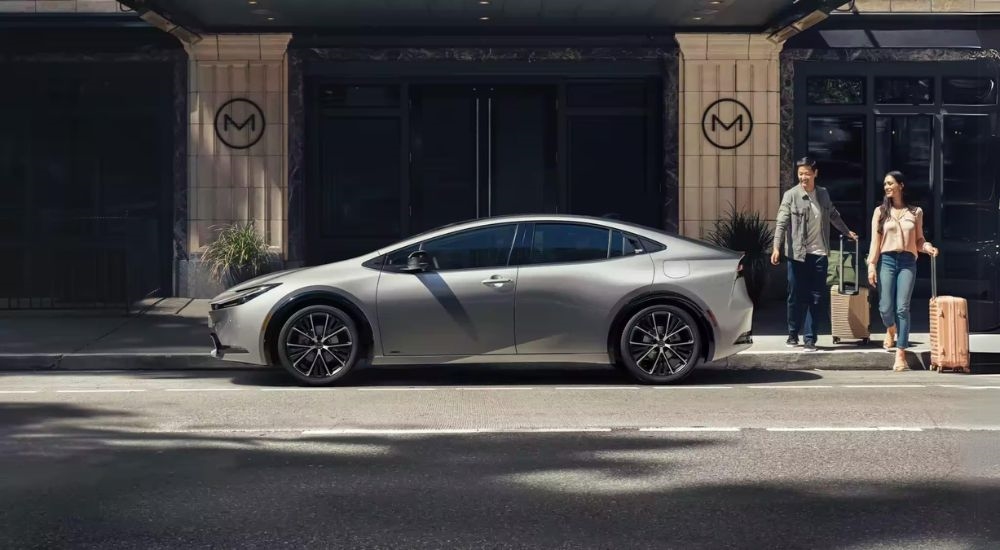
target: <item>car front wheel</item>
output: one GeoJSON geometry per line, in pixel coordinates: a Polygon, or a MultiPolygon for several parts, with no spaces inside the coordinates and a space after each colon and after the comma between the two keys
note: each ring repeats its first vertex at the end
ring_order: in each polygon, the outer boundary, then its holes
{"type": "Polygon", "coordinates": [[[360,355],[360,344],[356,324],[347,314],[335,307],[324,305],[313,305],[296,312],[282,326],[277,343],[281,366],[300,382],[312,386],[329,385],[346,376],[357,362],[360,355]]]}
{"type": "Polygon", "coordinates": [[[635,378],[643,383],[666,384],[678,382],[690,374],[700,361],[701,335],[697,324],[690,314],[675,305],[655,305],[643,309],[633,315],[626,324],[620,337],[619,352],[623,366],[635,378]]]}

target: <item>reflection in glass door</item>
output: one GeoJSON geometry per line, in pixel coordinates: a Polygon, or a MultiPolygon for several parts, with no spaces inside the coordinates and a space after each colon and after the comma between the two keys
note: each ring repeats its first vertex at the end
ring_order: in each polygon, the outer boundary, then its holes
{"type": "MultiPolygon", "coordinates": [[[[865,198],[866,169],[867,149],[865,145],[865,117],[861,115],[840,115],[838,116],[809,116],[808,121],[808,133],[809,155],[817,160],[819,168],[817,184],[826,188],[847,225],[860,235],[865,235],[864,230],[870,219],[869,205],[865,198]]],[[[837,233],[831,235],[831,242],[837,242],[837,233]]]]}
{"type": "Polygon", "coordinates": [[[944,115],[942,142],[942,182],[939,206],[941,234],[936,243],[942,251],[942,260],[939,264],[939,293],[964,297],[969,301],[970,315],[970,328],[975,331],[992,328],[997,319],[997,262],[998,228],[1000,224],[996,179],[996,164],[991,156],[996,150],[993,134],[994,117],[990,115],[944,115]]]}

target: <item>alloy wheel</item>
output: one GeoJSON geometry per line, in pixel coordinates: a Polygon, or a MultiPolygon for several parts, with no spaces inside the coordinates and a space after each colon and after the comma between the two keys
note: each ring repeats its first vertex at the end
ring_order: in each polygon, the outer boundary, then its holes
{"type": "Polygon", "coordinates": [[[653,309],[632,322],[628,335],[627,350],[634,363],[641,371],[650,376],[659,377],[677,374],[690,365],[696,354],[696,330],[692,327],[690,322],[679,314],[668,309],[661,310],[653,309]]]}

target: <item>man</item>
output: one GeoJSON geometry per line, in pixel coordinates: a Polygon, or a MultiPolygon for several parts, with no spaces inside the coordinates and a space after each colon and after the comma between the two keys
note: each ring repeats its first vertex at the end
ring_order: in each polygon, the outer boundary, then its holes
{"type": "Polygon", "coordinates": [[[818,174],[815,161],[806,157],[795,162],[799,185],[784,193],[777,215],[771,263],[778,266],[783,245],[789,262],[787,273],[788,281],[787,313],[788,333],[787,346],[793,347],[798,345],[800,332],[804,339],[804,351],[815,352],[820,321],[828,314],[824,310],[830,241],[829,228],[831,224],[855,241],[858,235],[850,230],[843,221],[839,212],[832,203],[828,192],[825,188],[816,186],[815,181],[818,174]]]}

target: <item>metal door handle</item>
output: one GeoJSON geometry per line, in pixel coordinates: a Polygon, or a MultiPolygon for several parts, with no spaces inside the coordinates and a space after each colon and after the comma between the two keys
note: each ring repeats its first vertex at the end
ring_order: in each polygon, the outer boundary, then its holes
{"type": "Polygon", "coordinates": [[[482,284],[487,285],[500,285],[513,282],[513,280],[509,278],[497,277],[491,277],[493,278],[486,279],[482,281],[482,284]]]}

